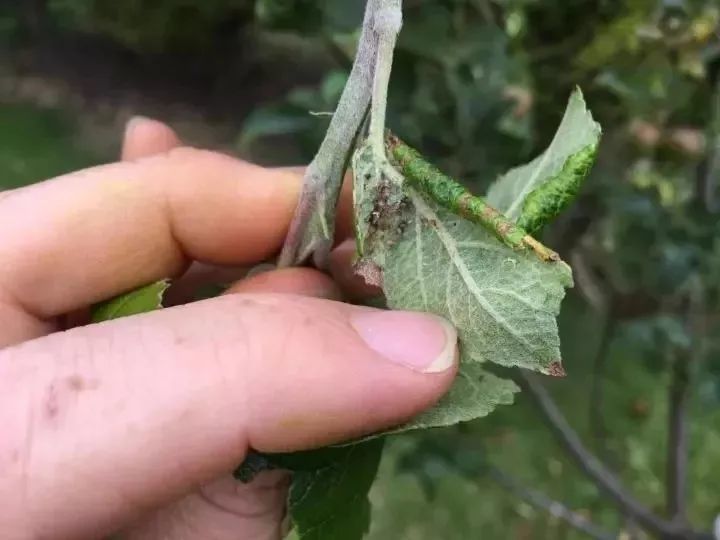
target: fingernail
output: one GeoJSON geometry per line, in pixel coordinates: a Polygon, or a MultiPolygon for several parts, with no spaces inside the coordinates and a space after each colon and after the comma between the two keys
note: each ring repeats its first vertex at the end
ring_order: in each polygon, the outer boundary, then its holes
{"type": "Polygon", "coordinates": [[[127,123],[125,129],[125,134],[128,135],[135,129],[140,125],[150,120],[146,117],[137,115],[131,118],[127,123]]]}
{"type": "Polygon", "coordinates": [[[455,328],[446,320],[433,315],[415,312],[389,311],[364,311],[352,316],[351,323],[356,331],[369,347],[390,361],[424,373],[439,373],[447,370],[455,363],[457,336],[455,328]]]}

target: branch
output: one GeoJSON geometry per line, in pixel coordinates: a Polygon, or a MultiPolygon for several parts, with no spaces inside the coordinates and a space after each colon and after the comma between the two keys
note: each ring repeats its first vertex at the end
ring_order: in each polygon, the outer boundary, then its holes
{"type": "Polygon", "coordinates": [[[607,363],[609,356],[610,345],[612,342],[615,330],[616,322],[610,313],[606,313],[600,341],[593,364],[593,368],[590,395],[589,425],[594,440],[595,448],[601,458],[607,462],[609,458],[606,440],[608,436],[608,431],[604,421],[605,401],[605,395],[604,391],[607,363]]]}
{"type": "Polygon", "coordinates": [[[401,0],[385,0],[385,5],[376,13],[375,30],[378,41],[373,88],[369,130],[368,139],[376,155],[381,156],[385,154],[384,142],[387,106],[387,97],[395,47],[402,24],[402,13],[401,0]]]}
{"type": "Polygon", "coordinates": [[[714,540],[712,533],[706,533],[691,531],[677,524],[666,521],[655,515],[646,507],[629,493],[614,474],[609,470],[591,453],[585,447],[577,434],[567,421],[547,391],[534,375],[522,371],[518,382],[524,390],[531,395],[551,429],[573,459],[584,473],[595,483],[597,487],[616,503],[622,513],[632,517],[643,528],[661,538],[673,539],[714,540]]]}
{"type": "Polygon", "coordinates": [[[612,534],[595,525],[582,515],[571,510],[561,503],[553,500],[542,493],[522,485],[515,479],[506,473],[491,465],[487,470],[490,477],[507,490],[526,502],[549,513],[553,516],[564,521],[577,530],[597,540],[615,540],[619,534],[612,534]]]}
{"type": "Polygon", "coordinates": [[[349,77],[324,139],[315,157],[306,170],[301,196],[282,251],[278,261],[278,267],[285,267],[303,264],[311,255],[317,268],[325,268],[333,240],[336,209],[342,183],[356,137],[362,124],[371,99],[378,41],[374,26],[377,13],[388,0],[368,0],[356,57],[349,77]]]}
{"type": "Polygon", "coordinates": [[[667,494],[667,516],[678,524],[686,523],[687,507],[687,471],[688,449],[687,409],[689,397],[690,376],[687,356],[681,352],[676,352],[672,367],[672,378],[669,390],[669,404],[666,472],[667,494]]]}

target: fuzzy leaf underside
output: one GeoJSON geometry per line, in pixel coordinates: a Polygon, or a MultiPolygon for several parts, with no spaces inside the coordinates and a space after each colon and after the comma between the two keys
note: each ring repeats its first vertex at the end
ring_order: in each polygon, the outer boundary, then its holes
{"type": "Polygon", "coordinates": [[[517,222],[525,212],[529,215],[531,223],[540,220],[549,221],[574,198],[592,163],[601,135],[601,127],[593,118],[586,106],[582,92],[577,88],[571,96],[563,119],[553,140],[545,152],[529,163],[513,169],[498,179],[491,187],[487,195],[488,202],[512,220],[517,222]],[[554,183],[553,193],[543,193],[543,188],[549,183],[554,183]],[[532,203],[530,208],[525,206],[528,200],[532,203]],[[543,213],[553,214],[543,218],[543,213]]]}
{"type": "Polygon", "coordinates": [[[508,405],[513,403],[515,393],[519,392],[519,388],[514,382],[500,378],[488,372],[476,363],[463,362],[461,366],[452,388],[436,406],[420,415],[401,427],[390,431],[385,434],[396,434],[413,430],[445,427],[487,416],[499,405],[508,405]]]}
{"type": "MultiPolygon", "coordinates": [[[[301,470],[294,474],[289,500],[289,509],[294,527],[293,536],[299,540],[361,540],[369,528],[371,508],[368,493],[375,479],[382,454],[383,440],[378,439],[335,450],[335,457],[328,465],[315,470],[304,470],[300,463],[295,463],[301,470]]],[[[312,454],[308,454],[308,459],[313,459],[312,454]]]]}
{"type": "Polygon", "coordinates": [[[156,310],[162,308],[163,295],[169,286],[169,280],[162,280],[126,293],[104,302],[100,303],[93,307],[91,317],[92,322],[96,323],[144,313],[156,310]]]}
{"type": "Polygon", "coordinates": [[[416,213],[401,240],[389,249],[384,268],[384,288],[389,308],[431,312],[449,319],[458,330],[463,362],[490,362],[505,366],[515,366],[550,374],[556,373],[561,360],[556,319],[566,288],[573,285],[570,267],[561,261],[550,263],[540,261],[532,253],[511,249],[498,240],[491,232],[437,207],[412,190],[406,189],[416,213]]]}

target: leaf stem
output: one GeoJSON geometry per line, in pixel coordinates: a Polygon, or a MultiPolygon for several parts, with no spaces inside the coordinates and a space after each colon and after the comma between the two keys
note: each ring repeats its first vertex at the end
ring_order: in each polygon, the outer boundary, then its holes
{"type": "Polygon", "coordinates": [[[593,361],[590,394],[589,425],[595,445],[595,450],[608,465],[610,458],[607,441],[608,431],[605,421],[605,389],[610,348],[616,330],[616,322],[611,313],[605,313],[600,341],[593,361]]]}
{"type": "Polygon", "coordinates": [[[390,133],[385,140],[390,154],[404,175],[405,179],[438,204],[454,213],[483,226],[494,234],[509,247],[519,250],[529,249],[544,262],[560,261],[558,254],[546,247],[496,209],[491,206],[481,197],[473,195],[457,181],[447,176],[427,161],[415,150],[390,133]]]}
{"type": "Polygon", "coordinates": [[[368,0],[356,57],[349,77],[324,139],[315,157],[306,170],[299,202],[277,264],[280,268],[302,264],[312,255],[316,267],[326,268],[333,240],[337,202],[345,173],[354,144],[355,138],[362,124],[371,99],[378,43],[377,35],[374,28],[377,14],[390,0],[368,0]]]}
{"type": "Polygon", "coordinates": [[[667,514],[670,519],[680,524],[684,523],[686,519],[688,441],[687,411],[689,398],[690,375],[688,356],[682,352],[677,351],[674,356],[672,368],[672,377],[669,390],[668,434],[667,445],[667,514]]]}
{"type": "Polygon", "coordinates": [[[388,89],[391,75],[394,52],[398,35],[402,26],[402,0],[386,0],[385,6],[376,13],[374,27],[378,41],[371,107],[370,124],[368,138],[377,156],[384,155],[385,150],[384,143],[384,138],[386,119],[388,89]]]}

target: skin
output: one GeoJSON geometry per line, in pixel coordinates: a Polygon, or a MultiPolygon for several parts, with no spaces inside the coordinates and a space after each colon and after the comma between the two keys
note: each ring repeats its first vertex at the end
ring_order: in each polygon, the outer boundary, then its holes
{"type": "MultiPolygon", "coordinates": [[[[452,384],[457,360],[454,337],[437,317],[398,313],[388,324],[392,341],[374,324],[387,314],[339,302],[347,290],[356,298],[376,292],[360,286],[347,270],[350,254],[346,242],[332,255],[335,280],[307,268],[265,272],[236,282],[224,297],[187,304],[196,286],[219,278],[230,280],[279,251],[300,191],[299,171],[265,169],[218,154],[183,147],[173,130],[153,120],[137,119],[129,124],[123,145],[122,162],[80,171],[33,186],[0,194],[0,501],[0,529],[7,540],[104,538],[235,539],[272,539],[281,537],[288,477],[282,472],[265,473],[250,485],[239,484],[229,475],[251,448],[267,452],[300,450],[335,443],[403,422],[436,402],[452,384]],[[176,278],[171,309],[86,327],[88,305],[165,276],[176,278]],[[439,336],[448,363],[441,372],[424,372],[434,345],[427,336],[439,336]]],[[[349,231],[349,203],[346,195],[341,206],[341,231],[349,231]]]]}

